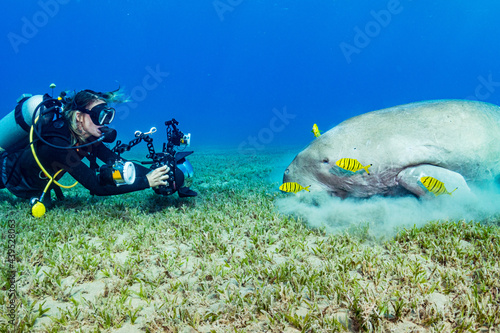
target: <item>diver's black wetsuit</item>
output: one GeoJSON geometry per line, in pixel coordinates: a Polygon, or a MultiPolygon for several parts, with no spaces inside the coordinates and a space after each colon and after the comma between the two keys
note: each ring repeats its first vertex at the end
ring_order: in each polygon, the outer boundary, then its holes
{"type": "MultiPolygon", "coordinates": [[[[134,163],[136,170],[136,178],[133,184],[120,186],[108,185],[101,185],[94,170],[82,162],[82,158],[94,156],[106,163],[119,158],[101,142],[78,150],[74,149],[62,149],[54,148],[38,140],[35,144],[35,151],[42,165],[52,176],[59,170],[63,169],[82,185],[89,190],[92,195],[105,196],[126,193],[146,189],[149,185],[146,175],[150,170],[140,165],[134,163]]],[[[0,168],[1,174],[0,189],[4,186],[16,196],[23,198],[39,197],[48,182],[34,158],[29,146],[21,150],[0,154],[0,168]]],[[[51,122],[43,126],[42,135],[46,141],[57,146],[67,147],[71,145],[71,136],[68,123],[64,122],[60,128],[56,128],[56,123],[51,122]]]]}

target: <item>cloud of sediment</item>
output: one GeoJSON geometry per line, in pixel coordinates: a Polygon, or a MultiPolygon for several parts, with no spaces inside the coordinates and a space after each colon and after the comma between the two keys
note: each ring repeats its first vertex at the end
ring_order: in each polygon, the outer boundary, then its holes
{"type": "Polygon", "coordinates": [[[303,219],[312,227],[325,227],[327,232],[335,233],[365,223],[369,223],[370,233],[379,236],[385,235],[390,236],[394,234],[398,228],[420,226],[431,220],[462,220],[469,221],[473,220],[478,222],[498,218],[500,214],[500,191],[498,186],[492,185],[485,188],[471,187],[472,195],[442,195],[438,197],[423,199],[418,199],[414,197],[399,197],[395,198],[381,197],[374,197],[366,199],[351,198],[342,200],[336,197],[332,197],[326,193],[311,193],[303,191],[297,194],[291,194],[277,200],[277,207],[281,213],[294,215],[303,219]]]}

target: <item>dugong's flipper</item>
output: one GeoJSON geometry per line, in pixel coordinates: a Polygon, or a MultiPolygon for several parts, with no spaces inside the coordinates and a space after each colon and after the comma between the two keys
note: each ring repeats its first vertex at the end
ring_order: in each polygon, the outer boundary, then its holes
{"type": "Polygon", "coordinates": [[[419,197],[434,197],[434,195],[427,190],[420,180],[423,177],[432,177],[438,180],[444,184],[448,192],[452,192],[455,188],[459,188],[453,194],[455,196],[467,195],[471,193],[471,192],[465,180],[462,175],[444,168],[427,164],[405,168],[397,175],[397,182],[409,191],[419,197]]]}

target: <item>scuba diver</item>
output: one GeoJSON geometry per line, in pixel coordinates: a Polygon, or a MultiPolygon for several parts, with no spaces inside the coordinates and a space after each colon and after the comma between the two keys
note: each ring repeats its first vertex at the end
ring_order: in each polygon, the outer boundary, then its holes
{"type": "Polygon", "coordinates": [[[165,165],[152,170],[138,164],[126,161],[105,146],[103,142],[112,143],[116,137],[116,131],[106,126],[111,123],[115,115],[115,109],[107,104],[122,102],[119,90],[103,93],[87,90],[83,90],[71,95],[63,92],[57,100],[47,94],[25,97],[19,100],[16,109],[0,121],[0,189],[5,188],[19,198],[32,199],[32,205],[51,202],[50,190],[54,190],[58,201],[64,198],[60,187],[68,187],[57,182],[65,173],[69,173],[74,179],[90,191],[91,195],[104,196],[120,194],[167,185],[169,176],[169,167],[165,165]],[[104,177],[104,172],[97,173],[99,167],[95,159],[116,167],[109,172],[108,177],[104,177]],[[89,166],[83,162],[83,157],[89,160],[89,166]]]}

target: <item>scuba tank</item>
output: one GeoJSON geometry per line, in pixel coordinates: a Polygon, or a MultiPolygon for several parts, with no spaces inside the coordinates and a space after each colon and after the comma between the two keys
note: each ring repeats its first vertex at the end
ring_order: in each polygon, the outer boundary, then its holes
{"type": "Polygon", "coordinates": [[[38,106],[44,99],[42,95],[37,95],[23,94],[17,101],[17,105],[15,109],[0,120],[0,147],[8,152],[23,148],[27,146],[29,142],[28,136],[32,123],[33,113],[38,106]]]}

